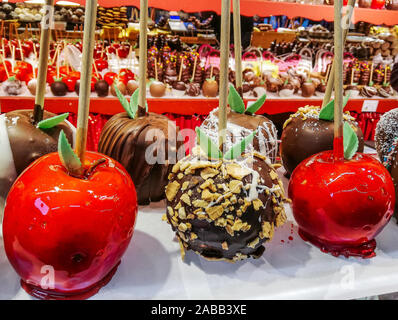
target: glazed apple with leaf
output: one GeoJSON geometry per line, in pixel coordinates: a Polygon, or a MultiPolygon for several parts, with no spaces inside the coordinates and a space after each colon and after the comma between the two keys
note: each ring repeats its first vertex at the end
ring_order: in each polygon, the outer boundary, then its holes
{"type": "Polygon", "coordinates": [[[123,167],[113,159],[98,153],[86,152],[84,163],[76,156],[62,131],[60,136],[58,153],[52,153],[40,158],[24,171],[14,184],[8,196],[4,217],[3,231],[5,248],[8,259],[22,280],[22,286],[29,294],[42,299],[72,299],[88,298],[94,294],[112,278],[132,237],[137,211],[137,201],[135,187],[130,177],[123,167]],[[45,278],[43,272],[49,270],[50,278],[45,278]],[[43,279],[49,280],[43,284],[43,279]]]}

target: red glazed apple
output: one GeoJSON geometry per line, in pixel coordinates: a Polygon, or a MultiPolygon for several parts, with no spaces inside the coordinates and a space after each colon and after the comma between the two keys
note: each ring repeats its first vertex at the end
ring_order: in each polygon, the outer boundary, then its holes
{"type": "Polygon", "coordinates": [[[387,223],[393,213],[395,201],[395,194],[393,182],[387,170],[382,166],[380,162],[365,154],[356,153],[351,160],[334,161],[333,151],[326,151],[317,154],[302,162],[293,172],[289,186],[289,196],[292,200],[293,213],[299,227],[299,233],[303,239],[309,241],[320,248],[324,252],[328,252],[335,256],[342,255],[347,256],[359,256],[365,258],[373,257],[376,244],[374,239],[387,223]]]}
{"type": "Polygon", "coordinates": [[[85,173],[84,178],[77,178],[70,175],[61,163],[59,155],[54,153],[43,156],[26,169],[13,186],[9,193],[4,214],[3,232],[5,249],[8,259],[20,277],[23,288],[33,296],[43,299],[77,299],[88,298],[94,294],[112,278],[132,237],[137,211],[137,204],[135,187],[129,175],[121,165],[107,156],[92,152],[86,152],[85,173]],[[47,274],[48,280],[43,288],[43,280],[47,274]]]}

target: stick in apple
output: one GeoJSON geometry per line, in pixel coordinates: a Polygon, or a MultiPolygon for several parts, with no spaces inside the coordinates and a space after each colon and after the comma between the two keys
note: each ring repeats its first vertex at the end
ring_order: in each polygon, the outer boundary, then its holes
{"type": "Polygon", "coordinates": [[[182,73],[184,62],[184,57],[182,57],[181,60],[180,68],[179,72],[178,81],[181,81],[182,73]]]}
{"type": "Polygon", "coordinates": [[[44,99],[46,87],[46,83],[48,63],[49,50],[50,36],[50,24],[53,18],[54,0],[46,0],[45,5],[46,14],[43,17],[41,25],[42,33],[41,31],[40,49],[38,66],[37,87],[36,86],[35,105],[33,115],[33,120],[35,124],[43,120],[44,104],[44,99]]]}
{"type": "Polygon", "coordinates": [[[225,144],[226,138],[227,114],[228,92],[228,73],[229,51],[229,44],[230,14],[230,0],[222,0],[221,28],[220,47],[220,88],[219,111],[219,140],[218,145],[223,155],[224,153],[225,144]]]}
{"type": "Polygon", "coordinates": [[[335,55],[333,64],[335,73],[334,78],[335,95],[334,112],[334,157],[335,161],[344,161],[343,131],[343,84],[342,80],[343,68],[343,48],[344,44],[343,37],[343,32],[341,24],[342,17],[341,16],[342,0],[335,0],[334,5],[334,47],[335,55]]]}
{"type": "MultiPolygon", "coordinates": [[[[336,59],[333,59],[332,65],[330,71],[329,76],[327,79],[327,85],[322,105],[322,107],[326,106],[329,102],[330,101],[334,83],[335,79],[334,80],[335,74],[335,63],[336,59]]],[[[348,11],[348,16],[346,21],[351,21],[351,19],[354,9],[356,0],[348,0],[348,4],[347,6],[352,8],[353,9],[348,11]]],[[[346,26],[348,27],[344,29],[343,34],[344,32],[343,39],[343,46],[345,43],[349,28],[349,25],[346,26]]],[[[341,15],[341,11],[339,15],[342,16],[341,15]]]]}
{"type": "Polygon", "coordinates": [[[197,60],[198,56],[196,55],[195,57],[193,70],[191,79],[191,83],[194,79],[194,78],[197,66],[197,60]]]}
{"type": "Polygon", "coordinates": [[[77,123],[76,146],[76,152],[82,164],[84,164],[87,139],[90,97],[91,87],[92,68],[95,37],[96,18],[97,10],[97,0],[86,1],[85,20],[85,26],[83,40],[83,52],[81,73],[82,71],[80,86],[79,102],[77,123]]]}
{"type": "Polygon", "coordinates": [[[243,90],[242,85],[243,87],[242,72],[242,54],[241,35],[241,31],[240,8],[240,0],[233,0],[233,12],[234,34],[234,41],[235,63],[236,88],[241,97],[243,97],[243,90]]]}
{"type": "Polygon", "coordinates": [[[146,113],[146,84],[147,62],[147,33],[148,11],[148,0],[140,0],[140,27],[139,50],[139,96],[138,111],[136,116],[140,116],[146,113]]]}

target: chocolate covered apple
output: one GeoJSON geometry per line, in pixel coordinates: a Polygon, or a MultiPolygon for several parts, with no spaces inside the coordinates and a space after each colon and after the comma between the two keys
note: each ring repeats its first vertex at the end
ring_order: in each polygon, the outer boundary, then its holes
{"type": "MultiPolygon", "coordinates": [[[[398,147],[397,149],[398,141],[398,109],[392,109],[381,116],[381,117],[376,127],[375,138],[375,144],[378,155],[380,160],[386,168],[390,173],[394,183],[396,196],[398,192],[398,147]]],[[[395,208],[395,215],[397,218],[398,210],[398,201],[396,201],[395,208]]]]}
{"type": "MultiPolygon", "coordinates": [[[[333,127],[334,123],[332,118],[320,114],[322,108],[314,106],[306,106],[299,109],[296,113],[292,114],[288,120],[284,123],[281,139],[280,151],[283,165],[289,176],[300,162],[313,155],[322,151],[333,149],[333,127]]],[[[364,145],[363,133],[353,118],[347,112],[344,116],[345,121],[349,122],[357,134],[359,141],[359,152],[363,152],[364,145]]],[[[333,102],[327,107],[333,109],[333,102]]],[[[332,110],[330,114],[334,114],[332,110]]]]}
{"type": "Polygon", "coordinates": [[[92,152],[86,153],[85,162],[81,164],[68,144],[65,135],[60,135],[60,153],[51,153],[35,161],[16,181],[8,196],[4,214],[3,230],[5,251],[11,264],[21,278],[22,287],[32,296],[42,299],[83,299],[92,296],[112,278],[132,237],[137,209],[136,195],[133,182],[123,167],[114,160],[106,156],[92,152]],[[81,167],[81,174],[77,175],[69,168],[81,167]]]}
{"type": "Polygon", "coordinates": [[[139,90],[136,90],[131,99],[130,104],[119,91],[118,97],[126,112],[114,115],[106,124],[101,133],[98,149],[98,151],[107,155],[117,160],[124,166],[131,176],[136,186],[138,199],[138,204],[148,204],[152,201],[158,201],[164,198],[164,188],[167,183],[167,178],[172,166],[171,162],[175,159],[178,148],[182,145],[183,141],[177,141],[177,132],[178,130],[173,122],[163,115],[147,112],[138,106],[138,100],[139,90]],[[147,150],[151,151],[149,157],[152,159],[147,158],[147,150]]]}
{"type": "MultiPolygon", "coordinates": [[[[193,150],[192,154],[181,160],[173,167],[169,183],[166,188],[167,206],[167,213],[165,218],[171,226],[180,243],[183,259],[187,250],[192,250],[206,259],[211,260],[223,260],[234,262],[250,257],[259,258],[264,251],[263,244],[273,238],[275,228],[281,226],[286,220],[283,204],[285,200],[283,186],[270,162],[264,156],[249,154],[239,155],[246,146],[239,146],[235,156],[240,156],[236,160],[228,150],[223,159],[212,142],[200,129],[197,130],[199,142],[204,151],[197,147],[193,150]]],[[[247,144],[255,135],[251,134],[246,141],[247,144]]]]}
{"type": "Polygon", "coordinates": [[[164,83],[156,80],[152,82],[149,89],[150,90],[150,94],[154,97],[162,97],[165,95],[166,91],[166,87],[164,83]]]}
{"type": "Polygon", "coordinates": [[[68,88],[66,84],[60,79],[61,78],[57,79],[52,83],[50,87],[51,91],[54,96],[65,96],[68,91],[68,88]]]}
{"type": "MultiPolygon", "coordinates": [[[[253,140],[253,144],[248,147],[250,151],[255,151],[269,158],[272,163],[275,162],[278,150],[277,133],[275,126],[269,119],[263,116],[254,114],[261,108],[266,99],[265,94],[253,104],[246,108],[242,99],[231,84],[230,88],[228,100],[231,110],[227,110],[227,131],[226,144],[229,147],[238,142],[255,130],[257,130],[257,133],[253,140]]],[[[214,109],[201,125],[201,129],[216,143],[218,134],[218,109],[214,109]]]]}
{"type": "Polygon", "coordinates": [[[206,97],[216,97],[218,94],[219,87],[217,82],[213,76],[212,78],[208,79],[205,80],[202,86],[203,95],[206,97]]]}
{"type": "Polygon", "coordinates": [[[97,93],[98,97],[105,97],[109,95],[109,85],[106,80],[100,79],[99,81],[98,79],[94,86],[95,92],[97,93]]]}

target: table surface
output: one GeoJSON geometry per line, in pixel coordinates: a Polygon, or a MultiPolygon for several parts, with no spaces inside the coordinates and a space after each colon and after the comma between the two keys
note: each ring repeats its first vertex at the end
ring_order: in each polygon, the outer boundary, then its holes
{"type": "MultiPolygon", "coordinates": [[[[180,248],[169,225],[161,219],[165,209],[165,202],[159,202],[146,207],[140,207],[135,232],[130,245],[114,278],[93,299],[353,299],[398,291],[398,226],[394,217],[377,238],[376,257],[366,260],[354,258],[337,258],[323,253],[299,237],[290,207],[287,207],[288,220],[284,226],[276,230],[274,238],[271,242],[266,244],[266,251],[260,259],[251,259],[233,264],[226,262],[209,262],[189,251],[184,262],[180,256],[180,248]]],[[[32,299],[19,287],[19,279],[9,264],[5,255],[2,241],[0,241],[0,299],[32,299]]],[[[283,177],[285,188],[289,182],[283,177]]],[[[283,169],[279,169],[278,173],[283,176],[283,169]]]]}

